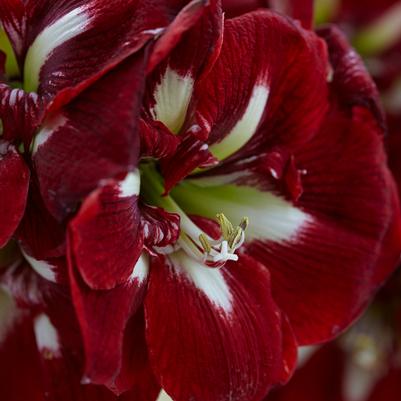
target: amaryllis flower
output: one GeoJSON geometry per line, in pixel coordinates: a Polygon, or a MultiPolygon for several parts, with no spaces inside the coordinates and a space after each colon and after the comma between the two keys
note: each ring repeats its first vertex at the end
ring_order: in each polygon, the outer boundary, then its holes
{"type": "Polygon", "coordinates": [[[382,146],[380,110],[373,85],[358,58],[334,31],[322,32],[330,45],[298,24],[268,11],[258,11],[224,22],[224,36],[219,6],[211,2],[200,22],[186,34],[162,64],[153,69],[151,52],[145,88],[143,53],[127,60],[85,91],[75,101],[47,118],[34,141],[31,154],[45,205],[57,219],[65,219],[76,213],[68,225],[69,280],[86,351],[85,382],[104,384],[118,393],[130,387],[128,381],[117,380],[130,353],[124,349],[124,338],[132,338],[127,323],[143,302],[147,345],[151,367],[160,385],[176,400],[260,400],[272,386],[286,381],[294,367],[296,346],[328,340],[340,332],[359,315],[374,291],[393,268],[400,251],[397,205],[382,146]]]}
{"type": "MultiPolygon", "coordinates": [[[[118,395],[143,383],[143,399],[154,400],[153,383],[163,388],[177,401],[261,400],[273,386],[287,382],[296,362],[296,346],[325,341],[337,335],[361,313],[374,292],[393,269],[401,251],[398,202],[382,146],[383,121],[375,87],[358,58],[338,32],[327,28],[320,37],[292,20],[263,9],[224,22],[219,2],[212,1],[189,3],[155,44],[144,45],[115,63],[66,102],[50,102],[33,136],[25,150],[35,177],[26,214],[17,232],[25,259],[55,288],[67,288],[79,322],[85,356],[76,366],[83,383],[106,386],[118,395]],[[45,216],[45,225],[35,224],[38,215],[45,216]]],[[[62,306],[51,314],[44,299],[38,317],[45,313],[46,333],[59,333],[56,350],[68,348],[69,342],[65,322],[59,322],[62,306]]],[[[7,264],[5,280],[8,289],[19,280],[8,278],[15,266],[7,264]]],[[[55,359],[60,363],[68,359],[68,352],[55,359]]],[[[79,349],[80,338],[73,348],[79,349]]]]}
{"type": "Polygon", "coordinates": [[[322,347],[309,348],[301,349],[299,367],[288,385],[267,397],[266,401],[298,401],[302,400],[317,401],[331,400],[336,401],[397,401],[401,395],[401,389],[399,385],[401,377],[401,290],[400,271],[385,285],[365,315],[346,333],[336,341],[322,347]]]}

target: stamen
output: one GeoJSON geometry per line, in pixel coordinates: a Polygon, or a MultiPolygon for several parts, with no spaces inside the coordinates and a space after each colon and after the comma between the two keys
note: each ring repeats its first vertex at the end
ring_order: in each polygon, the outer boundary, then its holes
{"type": "Polygon", "coordinates": [[[200,241],[203,248],[206,253],[210,253],[212,249],[211,245],[204,233],[203,233],[199,235],[199,241],[200,241]]]}
{"type": "Polygon", "coordinates": [[[247,228],[249,221],[247,217],[243,218],[238,226],[234,228],[232,224],[222,212],[215,217],[219,223],[222,235],[218,241],[213,240],[202,232],[198,237],[204,255],[203,262],[209,266],[214,267],[222,267],[228,260],[237,261],[238,257],[234,252],[243,244],[245,237],[245,229],[247,228]]]}

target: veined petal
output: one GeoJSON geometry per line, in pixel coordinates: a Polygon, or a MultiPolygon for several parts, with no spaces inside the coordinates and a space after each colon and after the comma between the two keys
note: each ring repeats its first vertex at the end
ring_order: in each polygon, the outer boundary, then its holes
{"type": "Polygon", "coordinates": [[[0,118],[2,122],[2,126],[3,138],[9,140],[23,140],[26,150],[28,150],[34,133],[41,122],[44,114],[44,105],[43,100],[35,93],[25,93],[22,89],[12,88],[4,83],[0,83],[0,118]]]}
{"type": "Polygon", "coordinates": [[[278,141],[291,137],[293,141],[306,139],[315,133],[328,107],[326,79],[328,60],[324,44],[316,35],[267,10],[260,10],[226,21],[224,29],[224,40],[220,54],[212,70],[196,89],[193,96],[196,101],[196,113],[203,126],[209,127],[209,135],[208,142],[211,153],[221,160],[234,155],[245,148],[251,154],[260,153],[263,144],[274,139],[278,141]],[[300,97],[293,97],[294,90],[300,97]]]}
{"type": "Polygon", "coordinates": [[[268,7],[269,0],[222,0],[222,7],[228,18],[232,18],[255,10],[259,8],[268,7]]]}
{"type": "Polygon", "coordinates": [[[30,187],[26,209],[15,236],[18,240],[21,249],[25,254],[26,258],[34,269],[43,277],[51,281],[60,283],[66,282],[68,275],[65,259],[65,237],[66,225],[57,221],[49,212],[46,208],[40,195],[37,183],[32,181],[30,187]]]}
{"type": "MultiPolygon", "coordinates": [[[[206,268],[181,252],[172,256],[170,260],[159,258],[153,261],[148,292],[145,301],[145,314],[147,325],[147,339],[151,360],[155,373],[166,391],[174,400],[183,401],[195,400],[212,401],[229,398],[244,401],[260,399],[275,384],[284,381],[284,377],[289,375],[293,362],[283,357],[282,317],[270,294],[269,274],[265,268],[246,256],[236,264],[228,265],[220,270],[206,268]]],[[[287,347],[294,348],[293,340],[287,347]]]]}
{"type": "Polygon", "coordinates": [[[331,62],[333,70],[332,82],[334,94],[339,97],[342,107],[350,109],[355,105],[369,108],[372,112],[380,125],[384,128],[384,116],[377,87],[367,70],[361,58],[351,46],[342,32],[334,26],[330,26],[318,30],[318,34],[327,42],[331,62]]]}
{"type": "Polygon", "coordinates": [[[32,148],[34,164],[37,172],[42,196],[47,207],[54,216],[61,219],[76,208],[78,202],[96,188],[101,180],[125,173],[135,167],[139,153],[139,137],[136,133],[145,65],[144,54],[139,54],[121,65],[105,76],[57,114],[46,120],[36,138],[32,148]],[[74,164],[69,161],[74,158],[74,164]]]}
{"type": "Polygon", "coordinates": [[[129,277],[136,262],[142,251],[143,245],[143,238],[140,212],[138,206],[138,201],[140,182],[139,171],[136,170],[127,174],[122,181],[105,181],[103,185],[88,196],[77,215],[70,223],[71,241],[71,247],[78,270],[88,286],[95,289],[110,289],[126,281],[129,277]]]}
{"type": "Polygon", "coordinates": [[[334,112],[327,117],[320,134],[316,135],[307,145],[295,149],[295,160],[307,172],[302,179],[304,191],[298,202],[298,206],[313,218],[293,243],[274,243],[254,241],[246,248],[246,252],[265,264],[271,272],[274,297],[288,316],[300,344],[311,344],[332,338],[340,333],[363,311],[381,281],[395,268],[401,249],[399,234],[400,225],[399,218],[393,208],[395,190],[387,171],[380,131],[371,113],[365,109],[355,109],[352,120],[345,114],[334,112]],[[295,301],[302,298],[302,303],[295,301]]]}
{"type": "MultiPolygon", "coordinates": [[[[200,80],[210,69],[216,60],[221,46],[222,36],[222,16],[220,4],[215,0],[211,0],[205,9],[202,18],[189,30],[181,37],[178,44],[163,63],[149,76],[145,111],[150,119],[160,121],[173,133],[178,134],[185,123],[196,80],[200,80]],[[197,46],[192,45],[197,42],[197,46]]],[[[160,41],[167,40],[163,37],[160,41]]]]}
{"type": "Polygon", "coordinates": [[[284,1],[276,0],[270,0],[269,2],[270,8],[276,11],[289,16],[294,19],[299,20],[304,28],[311,29],[313,21],[314,13],[314,4],[313,0],[288,0],[284,1]]]}
{"type": "Polygon", "coordinates": [[[15,231],[22,218],[25,209],[28,191],[29,181],[29,170],[25,163],[14,147],[6,142],[0,140],[0,222],[0,248],[6,244],[15,231]]]}
{"type": "Polygon", "coordinates": [[[150,111],[153,118],[155,120],[161,121],[164,125],[168,127],[171,132],[178,133],[182,127],[184,123],[191,98],[193,92],[194,80],[191,75],[182,75],[172,69],[168,66],[161,78],[161,82],[156,85],[153,96],[155,104],[150,111]]]}
{"type": "Polygon", "coordinates": [[[180,231],[180,218],[177,214],[167,213],[163,208],[152,207],[148,205],[141,205],[141,215],[143,236],[146,247],[151,251],[154,247],[161,248],[174,244],[178,239],[180,231]]]}
{"type": "Polygon", "coordinates": [[[73,255],[69,246],[69,268],[72,296],[83,338],[86,362],[84,372],[86,382],[105,385],[117,393],[127,390],[127,382],[124,378],[116,379],[123,368],[123,350],[124,332],[128,321],[141,304],[147,283],[148,273],[148,261],[146,255],[142,255],[138,260],[135,266],[132,266],[130,277],[125,283],[107,291],[94,291],[85,284],[79,275],[73,255]]]}
{"type": "Polygon", "coordinates": [[[28,50],[25,57],[23,82],[25,91],[30,92],[38,92],[39,80],[40,71],[43,65],[55,49],[77,36],[86,31],[90,25],[91,21],[91,15],[87,12],[86,7],[82,6],[73,9],[62,16],[44,28],[33,41],[28,50]]]}

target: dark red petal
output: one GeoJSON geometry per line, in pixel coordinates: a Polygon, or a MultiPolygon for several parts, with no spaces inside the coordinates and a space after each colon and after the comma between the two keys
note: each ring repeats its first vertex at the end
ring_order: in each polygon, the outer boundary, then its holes
{"type": "Polygon", "coordinates": [[[35,140],[33,151],[33,158],[39,180],[41,192],[46,205],[53,215],[61,219],[75,209],[78,202],[90,192],[95,189],[100,181],[126,172],[137,164],[139,150],[139,140],[136,134],[139,108],[145,66],[144,55],[141,54],[127,61],[83,93],[73,102],[64,108],[56,115],[47,120],[35,140]]]}
{"type": "Polygon", "coordinates": [[[28,191],[30,172],[24,161],[13,146],[4,141],[0,141],[0,191],[1,195],[0,200],[0,248],[3,247],[14,233],[23,215],[25,209],[28,191]]]}
{"type": "MultiPolygon", "coordinates": [[[[99,0],[84,1],[80,0],[71,2],[42,0],[30,0],[25,2],[17,1],[3,1],[1,7],[1,19],[13,45],[23,72],[25,63],[26,71],[24,83],[28,91],[37,91],[42,95],[53,100],[50,107],[53,111],[70,100],[96,80],[123,60],[143,47],[145,43],[161,34],[184,5],[186,1],[166,2],[158,0],[123,1],[117,0],[106,2],[99,0]]],[[[192,17],[197,18],[191,14],[187,16],[189,27],[192,17]]]]}
{"type": "Polygon", "coordinates": [[[19,140],[24,142],[25,149],[28,150],[35,130],[41,122],[44,110],[43,100],[35,93],[25,93],[22,89],[12,88],[5,84],[0,84],[0,116],[3,126],[3,137],[8,140],[19,140]]]}
{"type": "Polygon", "coordinates": [[[124,339],[122,368],[119,374],[116,378],[112,390],[118,394],[127,389],[132,389],[128,392],[132,396],[127,400],[144,401],[151,401],[156,399],[160,392],[160,386],[157,382],[149,363],[147,346],[145,336],[145,323],[143,309],[142,307],[130,319],[125,330],[124,339]]]}
{"type": "Polygon", "coordinates": [[[86,381],[97,384],[103,384],[116,392],[120,392],[126,390],[127,381],[121,378],[116,382],[123,366],[123,351],[124,331],[130,318],[142,302],[144,292],[147,282],[147,269],[146,261],[140,258],[136,266],[132,268],[132,277],[123,284],[111,290],[95,291],[89,288],[79,276],[71,249],[69,255],[69,268],[72,296],[83,339],[86,360],[84,372],[86,381]]]}
{"type": "MultiPolygon", "coordinates": [[[[202,0],[192,0],[184,7],[174,20],[167,28],[165,32],[157,42],[152,52],[148,66],[148,72],[151,72],[157,65],[161,61],[168,56],[171,51],[177,44],[185,33],[195,25],[205,12],[212,12],[216,12],[216,6],[218,2],[215,0],[208,1],[202,0]],[[209,10],[207,11],[205,7],[209,7],[209,10]],[[211,8],[210,4],[214,5],[211,8]]],[[[216,17],[219,17],[218,13],[216,13],[216,17]]],[[[200,57],[201,52],[197,53],[200,57]]]]}
{"type": "Polygon", "coordinates": [[[145,245],[151,250],[155,247],[159,248],[175,244],[180,234],[180,218],[177,214],[167,213],[164,209],[150,206],[148,205],[141,205],[141,222],[145,245]]]}
{"type": "Polygon", "coordinates": [[[212,153],[223,160],[245,146],[250,155],[261,152],[261,145],[274,138],[281,141],[290,138],[294,141],[307,139],[316,132],[327,108],[327,56],[324,43],[313,33],[302,29],[291,21],[266,10],[259,10],[225,22],[223,46],[219,57],[212,71],[194,94],[197,101],[197,114],[203,118],[203,125],[208,125],[210,130],[208,142],[212,153]],[[229,141],[236,137],[234,144],[229,141]]]}
{"type": "Polygon", "coordinates": [[[266,7],[268,6],[269,0],[222,0],[222,6],[226,16],[229,18],[235,17],[248,12],[253,11],[259,8],[266,7]]]}
{"type": "MultiPolygon", "coordinates": [[[[32,400],[41,401],[45,398],[50,401],[86,401],[90,400],[103,401],[129,401],[136,399],[143,401],[154,400],[159,389],[146,362],[132,363],[131,369],[137,367],[135,371],[141,379],[140,383],[130,382],[133,387],[119,399],[104,387],[87,384],[82,384],[83,364],[84,358],[78,324],[67,288],[59,285],[55,286],[34,273],[27,264],[22,264],[10,274],[7,273],[8,279],[2,278],[2,283],[12,294],[18,304],[19,310],[0,291],[0,302],[2,306],[0,344],[0,354],[2,363],[0,365],[0,391],[5,400],[10,401],[32,400]]],[[[140,338],[139,334],[135,337],[140,338]]]]}
{"type": "Polygon", "coordinates": [[[140,119],[141,157],[151,157],[159,159],[174,155],[180,142],[180,138],[169,131],[169,130],[162,122],[150,120],[146,122],[142,119],[140,119]]]}
{"type": "Polygon", "coordinates": [[[56,282],[66,282],[68,276],[67,267],[64,259],[66,251],[65,248],[65,225],[57,221],[47,210],[40,195],[36,182],[33,179],[31,182],[27,205],[25,212],[15,236],[18,240],[20,245],[30,262],[32,267],[43,277],[56,282]]]}
{"type": "Polygon", "coordinates": [[[167,158],[161,161],[161,168],[164,179],[164,184],[165,192],[168,193],[173,187],[197,168],[200,167],[210,167],[217,164],[218,162],[209,151],[208,146],[205,142],[199,140],[189,133],[183,136],[182,140],[175,153],[171,158],[167,158]]]}
{"type": "Polygon", "coordinates": [[[384,116],[379,96],[379,93],[373,80],[369,74],[361,58],[350,45],[345,35],[339,29],[334,26],[330,26],[318,30],[318,34],[327,42],[331,62],[333,70],[332,83],[334,92],[343,106],[350,108],[355,105],[368,107],[372,112],[381,126],[384,126],[384,116]]]}
{"type": "MultiPolygon", "coordinates": [[[[282,317],[270,294],[270,282],[268,270],[248,257],[242,257],[238,263],[228,264],[223,270],[209,269],[178,252],[171,261],[160,258],[153,260],[148,291],[145,302],[145,312],[148,344],[152,366],[163,388],[177,401],[186,401],[193,400],[212,401],[230,398],[243,401],[260,400],[273,385],[283,381],[285,376],[289,376],[293,361],[285,360],[283,365],[283,350],[282,317]]],[[[295,343],[292,341],[285,345],[293,349],[295,343]]]]}
{"type": "Polygon", "coordinates": [[[0,290],[0,302],[2,310],[0,321],[1,330],[0,335],[0,390],[2,399],[9,401],[19,401],[24,400],[39,401],[43,401],[43,384],[40,369],[40,362],[31,321],[29,315],[18,309],[13,302],[11,297],[2,290],[0,290]]]}
{"type": "Polygon", "coordinates": [[[83,203],[78,214],[70,223],[69,227],[71,235],[71,247],[77,267],[86,284],[93,289],[112,289],[117,285],[125,282],[130,276],[143,248],[143,238],[140,212],[138,207],[139,183],[139,172],[128,173],[124,180],[118,182],[113,180],[105,181],[101,187],[90,194],[83,203]]]}
{"type": "Polygon", "coordinates": [[[274,298],[288,316],[300,344],[308,344],[327,340],[337,335],[359,315],[377,289],[379,280],[383,280],[394,268],[401,249],[399,238],[395,233],[399,232],[399,220],[394,215],[394,188],[388,175],[382,143],[381,132],[371,114],[366,110],[355,110],[352,121],[343,113],[334,112],[328,117],[320,133],[305,145],[293,151],[298,166],[307,172],[302,178],[304,191],[297,205],[312,218],[291,241],[278,243],[252,242],[247,250],[252,256],[261,261],[270,269],[274,298]],[[387,231],[393,236],[391,243],[386,236],[387,231]],[[387,254],[391,256],[383,266],[387,254]]]}
{"type": "Polygon", "coordinates": [[[286,1],[278,0],[269,0],[270,8],[279,12],[287,15],[294,19],[299,20],[304,28],[311,29],[313,23],[314,11],[314,0],[284,0],[286,1]]]}
{"type": "MultiPolygon", "coordinates": [[[[213,65],[220,51],[222,40],[222,16],[220,4],[217,0],[211,0],[204,11],[201,19],[181,37],[176,39],[175,43],[180,39],[174,50],[169,53],[165,61],[154,70],[148,79],[145,101],[144,113],[148,121],[156,120],[164,124],[172,133],[177,134],[188,129],[185,125],[188,110],[191,100],[194,85],[206,75],[213,65]],[[197,46],[192,45],[197,42],[197,46]]],[[[164,40],[169,40],[168,35],[164,40]]]]}

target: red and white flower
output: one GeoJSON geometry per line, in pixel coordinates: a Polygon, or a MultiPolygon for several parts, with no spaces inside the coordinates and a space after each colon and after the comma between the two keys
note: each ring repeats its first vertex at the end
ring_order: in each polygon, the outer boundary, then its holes
{"type": "MultiPolygon", "coordinates": [[[[111,47],[116,52],[98,57],[112,61],[103,68],[94,54],[96,73],[77,85],[71,76],[65,89],[49,90],[46,62],[40,69],[45,107],[28,140],[25,129],[33,122],[28,113],[24,130],[11,119],[9,127],[24,133],[7,141],[23,141],[35,179],[25,216],[17,233],[28,261],[44,277],[70,289],[85,348],[84,383],[102,384],[119,394],[144,381],[144,370],[177,401],[261,400],[273,386],[286,382],[294,369],[297,346],[325,341],[341,333],[363,310],[373,293],[394,268],[401,246],[398,203],[382,145],[382,118],[374,86],[359,59],[336,30],[328,29],[317,35],[291,20],[265,9],[224,21],[219,2],[190,2],[155,43],[148,38],[125,54],[126,37],[118,37],[111,47]],[[46,215],[46,225],[39,229],[34,219],[46,215]],[[49,264],[49,258],[58,258],[58,263],[49,264]],[[61,233],[57,241],[51,233],[61,233]],[[36,214],[30,204],[41,211],[36,214]]],[[[6,116],[22,112],[8,102],[4,112],[6,116]]],[[[153,38],[157,26],[150,24],[145,31],[153,38]]],[[[18,218],[6,238],[14,231],[18,218]]]]}

